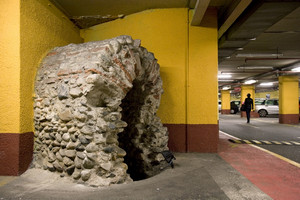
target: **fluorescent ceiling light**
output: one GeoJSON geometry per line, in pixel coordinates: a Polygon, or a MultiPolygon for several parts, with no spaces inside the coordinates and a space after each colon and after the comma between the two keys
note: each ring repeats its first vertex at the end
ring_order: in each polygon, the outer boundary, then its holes
{"type": "Polygon", "coordinates": [[[236,54],[236,57],[248,58],[259,57],[276,57],[283,56],[283,54],[279,53],[252,53],[254,54],[248,53],[238,53],[240,54],[236,54]]]}
{"type": "Polygon", "coordinates": [[[293,68],[292,71],[296,72],[300,72],[300,67],[295,67],[297,68],[293,68]]]}
{"type": "Polygon", "coordinates": [[[243,83],[247,84],[251,84],[256,83],[256,80],[249,80],[243,83]]]}
{"type": "Polygon", "coordinates": [[[229,90],[231,88],[228,86],[226,86],[221,89],[223,90],[229,90]]]}
{"type": "Polygon", "coordinates": [[[275,67],[271,66],[240,66],[238,67],[237,68],[237,69],[241,69],[245,70],[250,69],[248,70],[253,69],[257,70],[262,69],[260,70],[265,69],[272,69],[275,67]]]}
{"type": "Polygon", "coordinates": [[[235,80],[231,79],[221,79],[217,81],[221,82],[233,82],[235,80]]]}
{"type": "Polygon", "coordinates": [[[264,82],[266,83],[261,83],[258,85],[263,86],[273,86],[273,83],[271,82],[264,82]]]}
{"type": "Polygon", "coordinates": [[[229,74],[218,74],[218,78],[222,78],[220,79],[225,78],[231,78],[233,76],[229,74]]]}

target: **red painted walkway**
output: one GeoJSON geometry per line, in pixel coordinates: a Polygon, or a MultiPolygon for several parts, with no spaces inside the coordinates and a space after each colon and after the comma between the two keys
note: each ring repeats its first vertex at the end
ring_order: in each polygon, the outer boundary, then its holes
{"type": "Polygon", "coordinates": [[[275,200],[300,200],[300,168],[297,167],[268,153],[251,146],[247,144],[234,144],[229,142],[230,136],[225,135],[220,132],[220,137],[218,154],[227,162],[244,176],[248,179],[259,188],[268,195],[275,200]]]}

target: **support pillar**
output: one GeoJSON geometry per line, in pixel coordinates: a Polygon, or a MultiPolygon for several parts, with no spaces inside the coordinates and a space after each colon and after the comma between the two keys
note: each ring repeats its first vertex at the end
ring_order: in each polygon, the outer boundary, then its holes
{"type": "MultiPolygon", "coordinates": [[[[213,9],[208,9],[205,14],[202,23],[207,25],[199,26],[189,26],[189,50],[187,78],[188,85],[187,96],[187,152],[203,152],[217,153],[219,135],[218,116],[218,110],[217,106],[218,102],[218,79],[217,81],[218,68],[217,55],[218,57],[217,48],[217,10],[213,9]]],[[[190,12],[190,19],[192,19],[192,9],[190,12]]]]}
{"type": "Polygon", "coordinates": [[[280,76],[279,79],[279,123],[286,124],[298,124],[299,122],[299,83],[298,76],[280,76]]]}
{"type": "MultiPolygon", "coordinates": [[[[254,117],[255,118],[259,117],[259,115],[256,111],[255,113],[255,86],[253,85],[244,85],[242,86],[241,87],[241,105],[242,105],[247,97],[247,94],[250,94],[252,99],[253,99],[253,108],[254,108],[252,112],[251,110],[250,117],[254,117]]],[[[241,111],[241,117],[246,117],[246,113],[245,111],[241,111]]]]}
{"type": "Polygon", "coordinates": [[[221,114],[230,114],[230,91],[228,90],[222,90],[221,93],[221,114]]]}

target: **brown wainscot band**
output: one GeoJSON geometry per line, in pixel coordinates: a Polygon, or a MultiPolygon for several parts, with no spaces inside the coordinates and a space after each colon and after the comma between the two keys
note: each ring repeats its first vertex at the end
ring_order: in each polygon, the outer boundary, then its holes
{"type": "Polygon", "coordinates": [[[212,153],[216,153],[217,151],[219,135],[219,124],[163,124],[168,128],[169,134],[169,141],[168,146],[171,151],[176,152],[191,152],[212,153]]]}
{"type": "Polygon", "coordinates": [[[230,109],[222,109],[221,112],[221,114],[230,114],[230,109]]]}
{"type": "Polygon", "coordinates": [[[211,153],[217,153],[219,136],[219,125],[217,124],[190,124],[188,125],[187,126],[187,151],[190,152],[211,153]]]}
{"type": "Polygon", "coordinates": [[[21,174],[25,172],[28,168],[32,160],[33,152],[33,135],[32,131],[27,133],[0,133],[0,175],[16,176],[21,174]]]}
{"type": "Polygon", "coordinates": [[[170,150],[170,151],[177,152],[187,152],[186,135],[187,125],[185,124],[163,124],[164,126],[168,128],[169,136],[168,146],[170,150]]]}
{"type": "Polygon", "coordinates": [[[284,124],[298,124],[299,122],[299,114],[279,114],[279,123],[284,124]]]}

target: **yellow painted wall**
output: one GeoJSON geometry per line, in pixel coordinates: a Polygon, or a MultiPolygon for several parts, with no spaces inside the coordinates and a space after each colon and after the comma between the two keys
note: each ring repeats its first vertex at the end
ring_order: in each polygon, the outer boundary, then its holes
{"type": "Polygon", "coordinates": [[[183,8],[179,8],[175,9],[158,9],[145,11],[127,16],[123,19],[119,19],[114,21],[95,26],[81,31],[81,35],[84,39],[85,42],[101,40],[112,38],[121,35],[130,35],[134,39],[141,39],[142,43],[142,46],[146,47],[148,51],[153,52],[160,65],[160,71],[163,81],[164,93],[162,96],[161,104],[158,113],[163,123],[178,124],[186,123],[186,68],[187,62],[188,28],[187,24],[188,14],[188,10],[183,8]]]}
{"type": "Polygon", "coordinates": [[[20,94],[21,98],[20,105],[20,133],[33,131],[33,100],[32,98],[34,90],[34,84],[36,72],[40,62],[49,50],[58,46],[63,46],[72,43],[79,43],[83,42],[78,28],[77,28],[53,5],[47,0],[28,0],[24,1],[21,1],[21,26],[20,24],[21,31],[20,52],[21,74],[20,81],[21,87],[20,94]]]}
{"type": "Polygon", "coordinates": [[[231,101],[230,91],[228,90],[222,90],[221,93],[221,109],[224,110],[230,110],[230,99],[231,101]]]}
{"type": "Polygon", "coordinates": [[[253,85],[245,85],[241,86],[241,104],[244,103],[245,99],[246,97],[247,99],[247,97],[248,92],[251,96],[249,97],[253,99],[253,108],[255,108],[255,97],[256,99],[255,92],[255,86],[253,85]]]}
{"type": "Polygon", "coordinates": [[[279,114],[299,114],[299,87],[298,76],[280,76],[279,79],[279,94],[280,98],[279,107],[279,114]]]}
{"type": "MultiPolygon", "coordinates": [[[[189,57],[188,80],[188,124],[217,124],[218,122],[218,101],[218,83],[217,79],[218,69],[218,57],[217,36],[218,32],[217,25],[217,12],[213,9],[209,9],[204,18],[201,27],[191,26],[189,28],[189,57]]],[[[193,13],[191,9],[190,13],[190,21],[193,13]]]]}
{"type": "Polygon", "coordinates": [[[19,130],[20,106],[20,67],[20,56],[19,52],[20,46],[20,26],[19,28],[20,20],[20,4],[19,0],[1,0],[0,3],[0,133],[17,133],[19,130]]]}
{"type": "Polygon", "coordinates": [[[279,98],[279,91],[277,90],[278,91],[263,92],[255,93],[255,98],[266,98],[266,94],[270,94],[270,98],[280,99],[279,98]]]}
{"type": "Polygon", "coordinates": [[[49,50],[57,46],[62,46],[71,43],[77,43],[82,42],[78,29],[56,8],[47,0],[0,0],[0,34],[1,38],[0,53],[1,58],[0,61],[0,85],[0,133],[23,133],[33,131],[33,102],[34,82],[35,76],[39,63],[49,50]]]}

